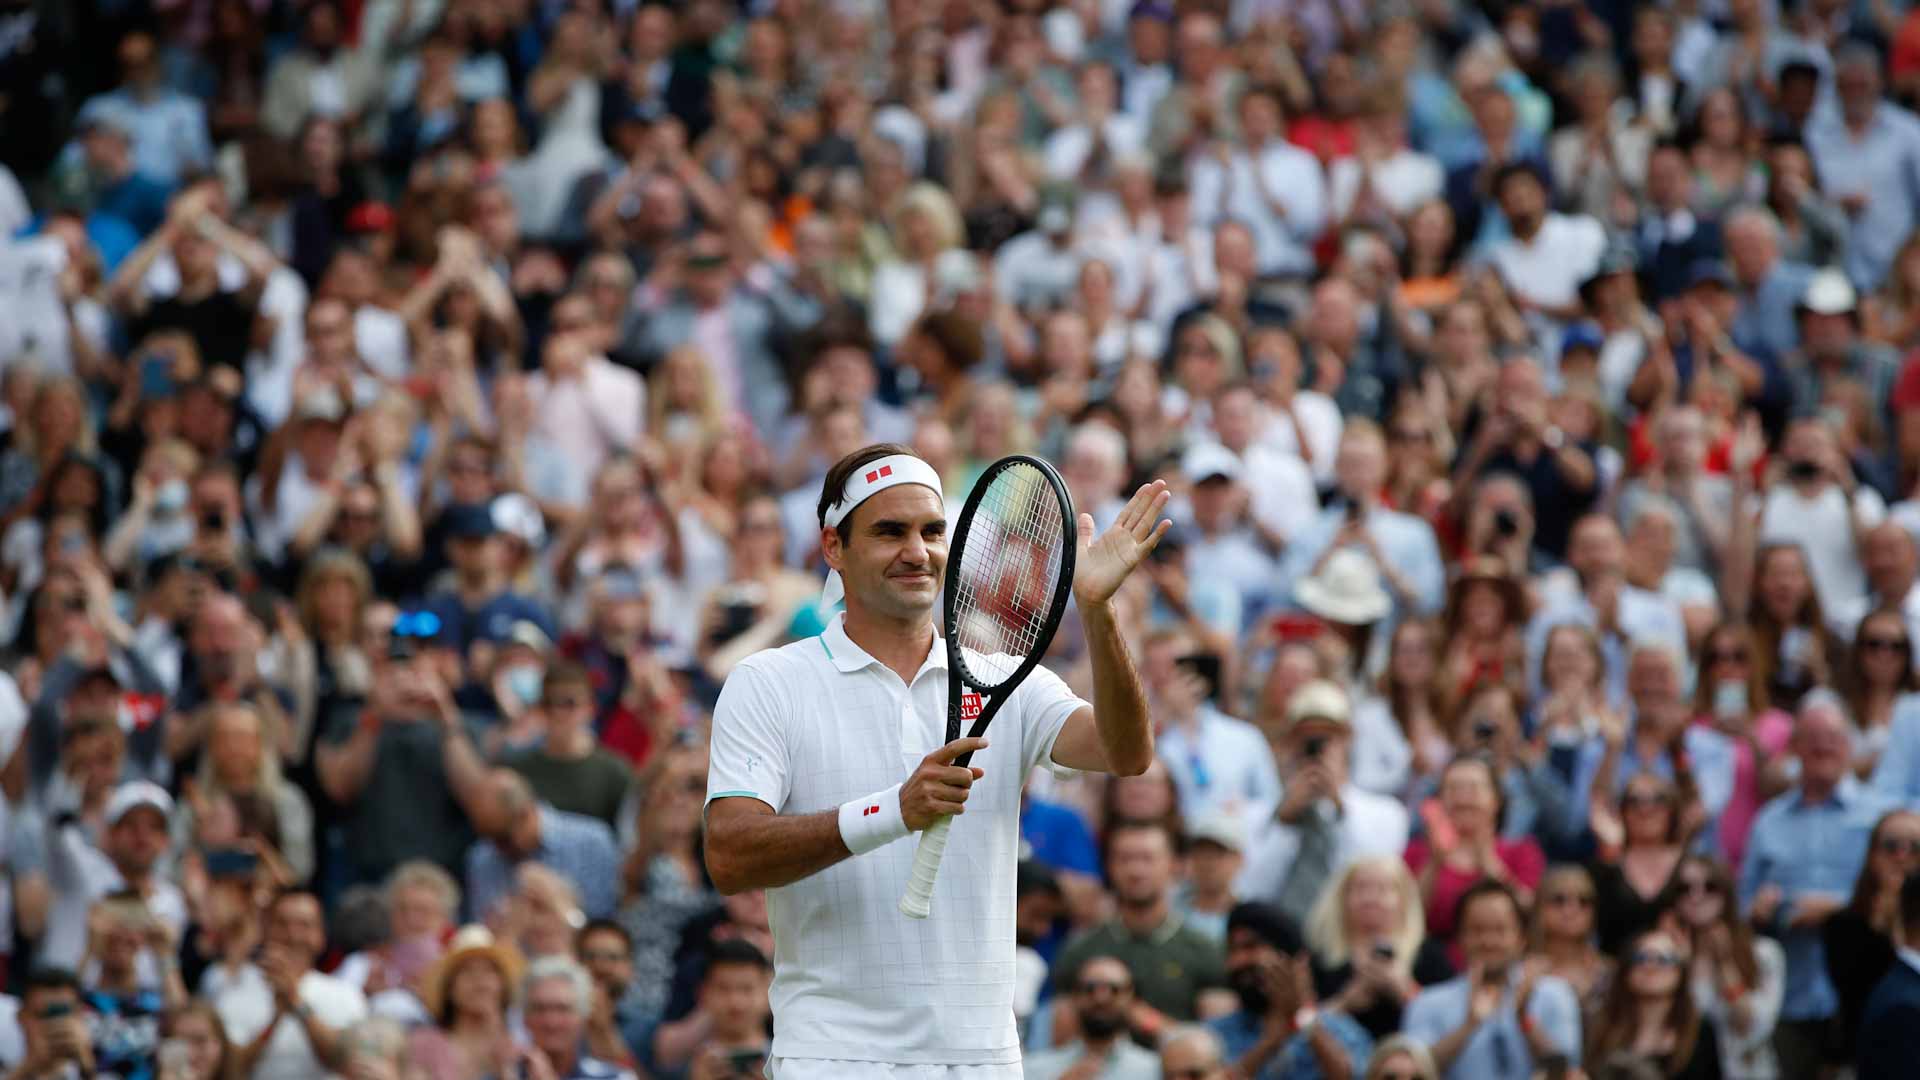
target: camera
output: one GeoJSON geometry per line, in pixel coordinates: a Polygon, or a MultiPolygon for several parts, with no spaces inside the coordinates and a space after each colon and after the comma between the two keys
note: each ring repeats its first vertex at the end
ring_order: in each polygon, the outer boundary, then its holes
{"type": "Polygon", "coordinates": [[[1310,759],[1318,759],[1326,747],[1327,740],[1325,736],[1318,735],[1307,738],[1303,745],[1303,755],[1310,759]]]}
{"type": "Polygon", "coordinates": [[[227,529],[227,520],[224,510],[219,508],[210,508],[202,511],[200,521],[202,527],[210,531],[223,532],[227,529]]]}
{"type": "Polygon", "coordinates": [[[1796,482],[1809,482],[1817,479],[1822,475],[1823,471],[1820,465],[1814,462],[1805,460],[1793,460],[1788,463],[1786,471],[1789,479],[1796,482]]]}
{"type": "Polygon", "coordinates": [[[1520,530],[1520,523],[1518,515],[1511,509],[1503,507],[1495,510],[1493,516],[1493,526],[1497,534],[1503,537],[1513,537],[1518,535],[1520,530]]]}
{"type": "Polygon", "coordinates": [[[1492,720],[1480,719],[1474,722],[1472,726],[1472,735],[1475,740],[1482,743],[1491,741],[1497,733],[1498,727],[1492,720]]]}

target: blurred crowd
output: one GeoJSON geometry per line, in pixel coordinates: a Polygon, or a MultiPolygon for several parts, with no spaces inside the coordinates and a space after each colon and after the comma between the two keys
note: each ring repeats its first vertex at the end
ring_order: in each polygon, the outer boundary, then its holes
{"type": "MultiPolygon", "coordinates": [[[[1908,1076],[1920,1049],[1920,116],[1920,15],[1903,0],[683,0],[0,0],[0,990],[0,1078],[483,1080],[761,1077],[774,949],[762,894],[718,895],[700,854],[709,710],[735,662],[825,628],[816,504],[828,465],[870,442],[902,442],[939,469],[956,504],[988,463],[1013,451],[1047,456],[1103,529],[1137,482],[1167,478],[1176,527],[1116,600],[1152,702],[1160,757],[1143,777],[1030,781],[1021,815],[1019,1006],[1029,1078],[1368,1080],[1908,1076]]],[[[1048,662],[1089,698],[1083,640],[1071,616],[1048,662]]]]}

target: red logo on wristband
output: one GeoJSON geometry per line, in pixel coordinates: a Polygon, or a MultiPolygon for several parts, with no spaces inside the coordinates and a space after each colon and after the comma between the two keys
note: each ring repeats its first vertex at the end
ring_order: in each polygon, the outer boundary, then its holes
{"type": "Polygon", "coordinates": [[[871,805],[862,811],[862,817],[879,813],[881,808],[877,805],[871,805]]]}

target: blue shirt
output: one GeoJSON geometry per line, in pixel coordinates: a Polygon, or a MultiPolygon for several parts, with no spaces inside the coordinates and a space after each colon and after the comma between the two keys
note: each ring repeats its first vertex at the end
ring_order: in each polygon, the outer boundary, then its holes
{"type": "Polygon", "coordinates": [[[529,598],[504,590],[473,609],[466,608],[456,592],[445,592],[429,598],[424,606],[440,618],[442,637],[465,657],[474,641],[504,641],[509,638],[513,624],[521,619],[533,622],[552,640],[558,641],[557,629],[544,606],[529,598]]]}
{"type": "Polygon", "coordinates": [[[1739,294],[1739,305],[1728,329],[1729,336],[1738,348],[1748,353],[1763,352],[1772,356],[1786,356],[1798,349],[1800,339],[1796,311],[1812,272],[1807,266],[1783,261],[1775,265],[1752,291],[1742,289],[1739,294]]]}
{"type": "MultiPolygon", "coordinates": [[[[1535,1067],[1530,1044],[1521,1030],[1511,989],[1492,1016],[1473,1032],[1444,1076],[1452,1080],[1529,1080],[1535,1067]]],[[[1424,989],[1405,1010],[1402,1032],[1430,1048],[1466,1023],[1471,985],[1466,975],[1424,989]]],[[[1580,1060],[1582,1034],[1578,1002],[1570,986],[1558,977],[1546,976],[1537,979],[1528,1002],[1527,1016],[1547,1040],[1576,1066],[1580,1060]]]]}
{"type": "Polygon", "coordinates": [[[1023,805],[1020,817],[1020,832],[1029,849],[1029,857],[1040,864],[1056,869],[1071,871],[1097,878],[1101,873],[1097,841],[1089,827],[1079,814],[1066,807],[1029,797],[1023,805]]]}
{"type": "Polygon", "coordinates": [[[92,97],[81,109],[82,118],[108,110],[122,119],[132,134],[130,149],[135,170],[164,184],[176,184],[186,175],[211,167],[213,154],[204,107],[199,101],[170,89],[159,88],[149,95],[139,95],[126,87],[92,97]]]}
{"type": "MultiPolygon", "coordinates": [[[[1708,841],[1717,836],[1718,820],[1731,799],[1735,780],[1736,749],[1725,735],[1706,727],[1691,724],[1682,734],[1682,745],[1689,760],[1690,770],[1708,821],[1702,835],[1704,850],[1716,850],[1718,846],[1708,841]]],[[[1646,760],[1638,758],[1637,719],[1629,730],[1614,777],[1614,791],[1605,793],[1610,800],[1617,799],[1634,776],[1647,772],[1669,782],[1676,782],[1676,763],[1667,752],[1646,760]]],[[[1605,751],[1604,740],[1596,739],[1583,743],[1574,776],[1573,806],[1587,806],[1605,751]]]]}
{"type": "MultiPolygon", "coordinates": [[[[1295,1034],[1274,1058],[1270,1059],[1254,1080],[1319,1080],[1324,1074],[1310,1044],[1310,1033],[1295,1034]]],[[[1322,1010],[1318,1021],[1345,1051],[1353,1073],[1357,1075],[1363,1071],[1372,1053],[1372,1038],[1354,1019],[1341,1012],[1322,1010]]],[[[1208,1021],[1206,1025],[1222,1039],[1228,1061],[1236,1060],[1258,1042],[1263,1032],[1263,1018],[1243,1010],[1208,1021]]]]}
{"type": "MultiPolygon", "coordinates": [[[[620,898],[618,875],[622,857],[612,829],[599,819],[560,811],[544,804],[540,806],[540,847],[529,857],[569,880],[578,894],[582,909],[587,918],[604,918],[612,916],[620,898]]],[[[508,856],[491,839],[475,844],[468,854],[466,866],[467,896],[473,918],[480,921],[497,902],[513,892],[515,871],[521,860],[508,856]]]]}
{"type": "MultiPolygon", "coordinates": [[[[1376,506],[1368,508],[1363,525],[1381,551],[1381,556],[1409,584],[1414,594],[1413,611],[1404,610],[1400,596],[1394,595],[1394,621],[1410,615],[1437,615],[1444,605],[1446,577],[1438,546],[1431,527],[1419,517],[1376,506]]],[[[1281,567],[1278,595],[1290,598],[1297,583],[1309,574],[1345,522],[1345,508],[1337,505],[1324,510],[1289,542],[1281,567]]]]}
{"type": "MultiPolygon", "coordinates": [[[[1776,922],[1784,928],[1796,902],[1811,895],[1847,898],[1865,861],[1869,836],[1877,819],[1893,805],[1883,796],[1863,786],[1849,774],[1827,800],[1810,804],[1798,788],[1777,797],[1765,805],[1753,821],[1739,883],[1739,898],[1743,909],[1750,909],[1755,895],[1766,885],[1778,886],[1783,894],[1776,922]]],[[[1781,1020],[1824,1020],[1838,1010],[1838,995],[1828,977],[1820,926],[1781,932],[1787,965],[1781,1020]]]]}
{"type": "Polygon", "coordinates": [[[1816,166],[1823,190],[1835,199],[1857,193],[1868,195],[1866,207],[1852,220],[1844,268],[1859,288],[1877,288],[1915,225],[1915,207],[1920,204],[1920,117],[1882,100],[1864,131],[1858,137],[1847,127],[1836,105],[1817,110],[1806,126],[1804,140],[1816,166]]]}
{"type": "Polygon", "coordinates": [[[1247,837],[1255,836],[1272,817],[1283,795],[1273,755],[1265,735],[1251,724],[1226,715],[1205,702],[1200,704],[1193,724],[1169,723],[1157,740],[1156,753],[1167,766],[1175,784],[1182,816],[1189,824],[1214,815],[1231,814],[1244,822],[1247,837]]]}
{"type": "Polygon", "coordinates": [[[1920,810],[1920,695],[1903,694],[1896,701],[1890,722],[1888,738],[1871,781],[1874,790],[1889,801],[1920,810]]]}

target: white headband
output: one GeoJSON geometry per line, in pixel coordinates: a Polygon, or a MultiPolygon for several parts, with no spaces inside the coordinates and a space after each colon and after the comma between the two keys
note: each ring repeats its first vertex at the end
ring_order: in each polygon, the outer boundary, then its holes
{"type": "MultiPolygon", "coordinates": [[[[824,526],[837,528],[854,509],[880,491],[901,484],[915,483],[928,487],[944,500],[944,491],[938,472],[922,459],[909,455],[893,455],[870,462],[850,476],[841,499],[828,508],[823,521],[824,526]]],[[[822,591],[822,604],[830,607],[844,598],[844,584],[838,572],[829,569],[822,591]]]]}

